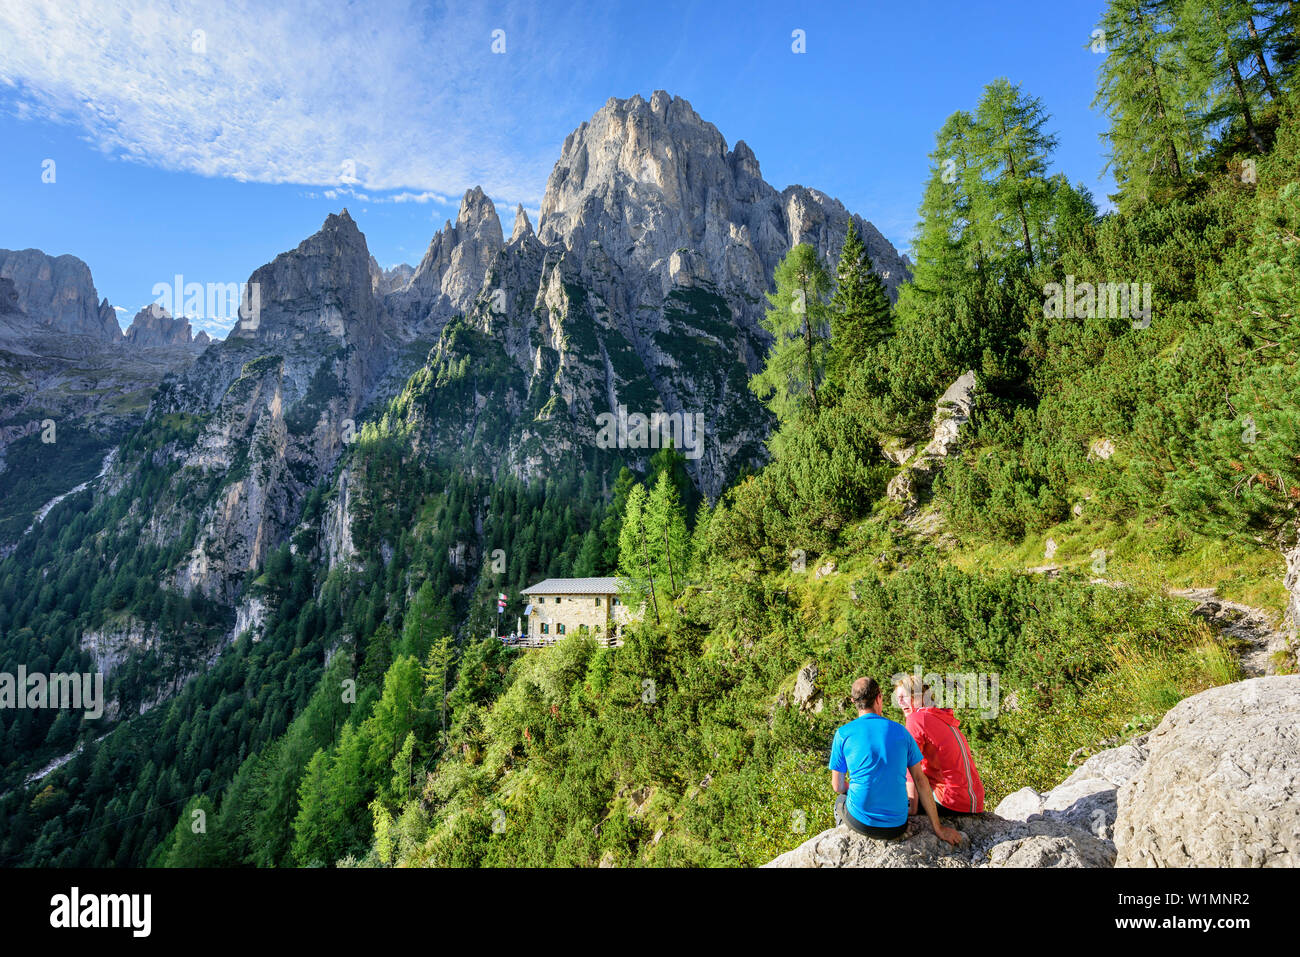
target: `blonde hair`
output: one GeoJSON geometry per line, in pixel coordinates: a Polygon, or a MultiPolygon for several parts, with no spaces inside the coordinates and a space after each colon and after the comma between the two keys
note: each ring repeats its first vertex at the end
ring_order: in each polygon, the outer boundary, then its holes
{"type": "Polygon", "coordinates": [[[900,695],[909,698],[920,707],[932,707],[931,689],[918,674],[909,674],[901,677],[894,683],[894,700],[896,704],[900,695]]]}

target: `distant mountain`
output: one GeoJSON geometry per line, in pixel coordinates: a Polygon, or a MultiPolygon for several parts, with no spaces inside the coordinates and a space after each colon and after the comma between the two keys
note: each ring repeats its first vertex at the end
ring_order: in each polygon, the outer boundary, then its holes
{"type": "Polygon", "coordinates": [[[143,420],[153,391],[165,376],[191,361],[210,341],[204,332],[192,338],[187,320],[175,320],[155,307],[140,312],[128,336],[123,336],[111,304],[98,296],[88,265],[72,255],[52,256],[34,248],[20,251],[0,250],[0,473],[7,492],[0,500],[0,555],[9,549],[42,505],[96,475],[106,452],[143,420]]]}
{"type": "Polygon", "coordinates": [[[126,344],[143,349],[174,349],[200,352],[210,344],[212,340],[205,331],[199,331],[197,335],[193,335],[189,320],[185,317],[174,318],[161,304],[153,303],[139,311],[124,334],[126,344]]]}
{"type": "Polygon", "coordinates": [[[372,283],[372,288],[377,295],[383,295],[401,288],[407,284],[414,273],[414,267],[404,263],[387,270],[381,268],[372,255],[370,261],[370,271],[372,283]]]}
{"type": "MultiPolygon", "coordinates": [[[[747,388],[747,380],[760,366],[769,339],[760,326],[775,264],[797,243],[810,243],[833,267],[851,216],[841,203],[815,190],[793,185],[780,192],[762,180],[757,159],[742,141],[730,150],[717,128],[699,118],[687,101],[659,91],[648,102],[639,96],[612,100],[568,137],[546,187],[537,234],[519,207],[509,241],[504,241],[496,210],[480,189],[467,191],[455,224],[448,222],[434,238],[409,283],[383,297],[399,336],[439,333],[453,315],[463,314],[513,369],[485,399],[488,407],[518,409],[507,434],[484,435],[481,460],[526,478],[545,471],[547,458],[567,460],[595,443],[597,415],[626,407],[629,412],[703,414],[707,433],[700,456],[689,467],[702,490],[715,496],[741,465],[762,460],[769,417],[747,388]]],[[[892,296],[909,275],[906,262],[870,223],[853,217],[892,296]]],[[[427,424],[447,444],[458,434],[468,410],[462,407],[427,424]]],[[[644,464],[651,450],[627,450],[627,458],[644,464]]]]}
{"type": "Polygon", "coordinates": [[[89,268],[83,261],[72,255],[50,256],[36,248],[17,251],[0,249],[0,278],[13,281],[19,308],[31,319],[34,327],[47,331],[88,337],[110,343],[118,343],[123,337],[114,311],[106,299],[99,299],[89,268]]]}
{"type": "MultiPolygon", "coordinates": [[[[466,191],[455,221],[443,224],[417,267],[381,270],[348,211],[329,216],[319,232],[251,274],[259,309],[157,390],[151,416],[190,415],[203,424],[194,446],[167,451],[183,468],[155,508],[152,534],[160,544],[180,534],[193,512],[188,484],[196,474],[218,478],[225,491],[202,508],[199,535],[173,582],[182,590],[234,602],[244,580],[293,527],[306,492],[335,469],[360,418],[399,393],[414,447],[483,474],[536,480],[574,465],[594,470],[621,461],[644,467],[654,448],[597,449],[598,415],[620,412],[702,415],[704,436],[687,464],[702,491],[716,496],[741,466],[761,462],[771,417],[746,387],[767,347],[760,324],[774,267],[795,242],[810,242],[832,266],[851,217],[842,204],[815,190],[793,185],[780,192],[762,180],[756,158],[743,142],[733,148],[683,100],[658,92],[650,99],[611,100],[567,139],[547,187],[538,231],[518,207],[508,241],[492,201],[478,187],[466,191]]],[[[854,218],[891,293],[907,277],[907,264],[870,223],[854,218]]],[[[346,532],[336,528],[329,544],[333,552],[346,532]]]]}

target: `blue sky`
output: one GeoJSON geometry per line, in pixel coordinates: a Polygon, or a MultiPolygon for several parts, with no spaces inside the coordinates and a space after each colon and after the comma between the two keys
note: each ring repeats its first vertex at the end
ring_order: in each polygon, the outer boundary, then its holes
{"type": "MultiPolygon", "coordinates": [[[[742,3],[304,3],[287,6],[235,0],[225,3],[4,0],[0,22],[0,247],[74,254],[90,264],[99,292],[117,306],[123,324],[179,272],[187,282],[233,283],[317,230],[327,214],[348,206],[380,264],[416,263],[465,190],[480,184],[495,202],[508,234],[517,202],[534,214],[565,136],[609,99],[662,89],[684,98],[732,144],[743,138],[757,155],[765,178],[779,189],[794,182],[821,189],[872,221],[901,249],[909,243],[935,132],[953,110],[973,108],[985,83],[1004,75],[1043,100],[1060,141],[1054,167],[1091,189],[1101,204],[1112,189],[1100,140],[1105,119],[1091,109],[1099,57],[1087,48],[1103,0],[1039,2],[952,0],[836,4],[742,3]],[[805,31],[806,53],[792,52],[794,30],[805,31]],[[54,183],[41,181],[45,160],[54,160],[54,183]]],[[[196,324],[217,331],[227,324],[206,319],[196,324]]]]}

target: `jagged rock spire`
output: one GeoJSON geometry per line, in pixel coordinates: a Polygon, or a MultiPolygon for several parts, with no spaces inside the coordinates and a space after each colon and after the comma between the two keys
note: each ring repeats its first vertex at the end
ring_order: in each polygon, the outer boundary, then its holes
{"type": "Polygon", "coordinates": [[[512,233],[510,239],[510,243],[513,243],[525,236],[532,234],[533,232],[532,226],[522,204],[517,204],[516,217],[512,233]]]}

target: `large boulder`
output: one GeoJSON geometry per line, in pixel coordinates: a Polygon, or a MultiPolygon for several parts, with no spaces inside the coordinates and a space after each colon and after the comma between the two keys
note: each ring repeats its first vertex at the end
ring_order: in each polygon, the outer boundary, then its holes
{"type": "Polygon", "coordinates": [[[968,370],[952,383],[939,399],[933,419],[934,431],[933,437],[922,453],[931,460],[946,458],[954,445],[958,442],[962,427],[968,423],[972,414],[976,387],[976,377],[973,370],[968,370]]]}
{"type": "Polygon", "coordinates": [[[1141,769],[1146,759],[1145,735],[1121,746],[1102,751],[1092,756],[1062,783],[1048,792],[1039,792],[1027,787],[1004,797],[993,813],[1010,820],[1029,821],[1044,819],[1083,829],[1101,838],[1111,839],[1117,814],[1118,789],[1141,769]]]}
{"type": "Polygon", "coordinates": [[[1115,838],[1119,866],[1300,866],[1300,676],[1271,676],[1215,688],[1190,697],[1172,708],[1149,738],[1147,761],[1119,791],[1115,838]]]}
{"type": "Polygon", "coordinates": [[[843,826],[828,829],[763,866],[780,868],[809,867],[1111,867],[1115,859],[1114,845],[1083,830],[1041,817],[1030,821],[1010,821],[989,813],[961,819],[952,825],[965,837],[956,847],[937,839],[925,817],[911,817],[907,832],[897,840],[879,840],[863,836],[843,826]]]}

